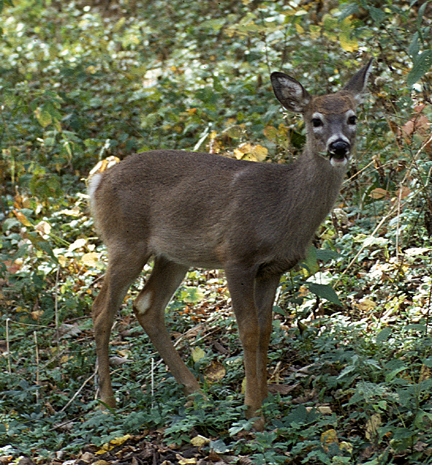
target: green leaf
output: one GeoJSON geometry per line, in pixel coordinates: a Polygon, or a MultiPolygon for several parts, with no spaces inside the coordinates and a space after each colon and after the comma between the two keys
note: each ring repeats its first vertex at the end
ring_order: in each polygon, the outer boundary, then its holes
{"type": "Polygon", "coordinates": [[[384,342],[388,339],[392,332],[392,328],[388,327],[382,330],[377,334],[376,339],[377,342],[384,342]]]}
{"type": "Polygon", "coordinates": [[[337,252],[329,249],[316,249],[316,258],[321,261],[326,262],[332,259],[337,258],[341,256],[342,255],[337,252]]]}
{"type": "Polygon", "coordinates": [[[314,274],[318,271],[319,267],[317,262],[316,251],[315,247],[311,246],[307,249],[305,260],[304,258],[303,264],[307,270],[309,275],[313,275],[314,274]]]}
{"type": "Polygon", "coordinates": [[[407,84],[410,88],[412,86],[423,77],[425,73],[429,70],[432,65],[432,50],[426,50],[416,57],[413,67],[408,76],[407,80],[407,84]]]}
{"type": "Polygon", "coordinates": [[[330,285],[326,285],[314,283],[307,283],[308,288],[311,292],[319,297],[323,298],[337,305],[343,306],[342,302],[339,299],[335,291],[330,285]]]}
{"type": "Polygon", "coordinates": [[[341,14],[338,19],[339,22],[341,22],[346,18],[352,15],[358,11],[359,9],[358,5],[356,3],[352,3],[348,5],[347,5],[345,9],[341,12],[341,14]]]}
{"type": "Polygon", "coordinates": [[[424,13],[425,10],[428,5],[429,1],[425,1],[420,7],[418,11],[417,24],[417,29],[421,29],[420,28],[424,13]]]}
{"type": "Polygon", "coordinates": [[[386,13],[381,9],[373,7],[369,7],[369,12],[372,18],[375,22],[379,24],[380,23],[386,18],[386,13]]]}
{"type": "Polygon", "coordinates": [[[413,36],[410,44],[408,48],[408,54],[414,59],[415,59],[419,52],[420,46],[419,39],[419,35],[417,31],[413,36]]]}
{"type": "Polygon", "coordinates": [[[48,111],[44,110],[37,109],[35,112],[36,117],[38,121],[43,128],[47,127],[52,121],[52,119],[51,115],[48,111]]]}

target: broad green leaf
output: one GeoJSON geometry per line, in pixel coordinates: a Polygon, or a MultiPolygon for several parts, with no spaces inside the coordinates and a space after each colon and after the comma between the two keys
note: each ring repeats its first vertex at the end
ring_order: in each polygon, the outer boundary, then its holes
{"type": "Polygon", "coordinates": [[[343,306],[342,302],[339,299],[335,291],[330,285],[326,285],[314,283],[307,283],[308,288],[311,292],[319,297],[323,298],[337,305],[343,306]]]}
{"type": "Polygon", "coordinates": [[[386,327],[388,328],[385,328],[378,333],[376,339],[377,342],[385,342],[390,336],[392,332],[392,330],[390,327],[386,327]]]}
{"type": "Polygon", "coordinates": [[[326,262],[332,259],[337,258],[341,256],[342,255],[337,252],[329,249],[316,249],[316,258],[321,261],[326,262]]]}
{"type": "Polygon", "coordinates": [[[340,17],[339,15],[338,21],[341,22],[346,18],[352,15],[358,11],[359,7],[356,3],[352,3],[348,5],[347,5],[343,11],[342,11],[340,17]]]}
{"type": "Polygon", "coordinates": [[[426,50],[416,57],[414,64],[412,69],[408,75],[407,84],[410,88],[412,86],[423,77],[426,72],[428,72],[432,65],[432,50],[426,50]]]}
{"type": "Polygon", "coordinates": [[[418,55],[420,47],[419,39],[419,35],[417,31],[412,37],[411,43],[410,44],[408,48],[408,53],[414,60],[417,55],[418,55]]]}
{"type": "Polygon", "coordinates": [[[372,18],[375,22],[379,24],[380,23],[386,18],[386,14],[384,10],[379,8],[371,7],[369,7],[369,12],[372,18]]]}

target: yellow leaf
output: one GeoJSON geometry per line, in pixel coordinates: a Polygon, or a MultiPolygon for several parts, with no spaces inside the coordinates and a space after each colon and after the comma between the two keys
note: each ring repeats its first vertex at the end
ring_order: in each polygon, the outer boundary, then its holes
{"type": "Polygon", "coordinates": [[[314,409],[321,413],[322,414],[331,414],[333,413],[331,407],[323,405],[315,407],[306,407],[307,412],[310,412],[314,410],[314,409]]]}
{"type": "Polygon", "coordinates": [[[197,464],[197,460],[198,459],[194,458],[189,459],[183,458],[178,461],[179,465],[196,464],[197,464]]]}
{"type": "Polygon", "coordinates": [[[30,226],[32,226],[32,223],[28,220],[24,214],[17,210],[13,210],[13,212],[18,220],[20,221],[20,223],[27,227],[30,226]]]}
{"type": "Polygon", "coordinates": [[[114,446],[118,446],[123,444],[132,437],[128,434],[121,437],[116,438],[110,441],[110,445],[111,444],[114,446]]]}
{"type": "Polygon", "coordinates": [[[80,238],[82,239],[78,239],[71,244],[68,249],[69,252],[73,251],[82,247],[86,244],[87,240],[88,239],[80,238]]]}
{"type": "Polygon", "coordinates": [[[235,150],[233,151],[236,158],[236,159],[241,160],[244,155],[244,154],[241,150],[237,149],[233,149],[235,150]]]}
{"type": "Polygon", "coordinates": [[[350,455],[353,451],[353,445],[351,443],[344,441],[339,444],[339,449],[342,450],[346,450],[350,455]]]}
{"type": "Polygon", "coordinates": [[[266,158],[268,154],[268,150],[267,148],[260,145],[255,145],[252,149],[251,155],[252,154],[256,159],[256,160],[261,162],[266,159],[266,158]]]}
{"type": "Polygon", "coordinates": [[[365,298],[363,299],[361,299],[358,303],[354,303],[354,306],[358,308],[359,310],[363,311],[367,311],[371,310],[375,308],[377,304],[373,301],[371,299],[365,298]]]}
{"type": "Polygon", "coordinates": [[[298,296],[301,297],[306,297],[309,293],[310,292],[308,288],[307,287],[302,285],[299,289],[298,292],[298,296]]]}
{"type": "Polygon", "coordinates": [[[210,439],[200,435],[198,435],[191,439],[191,444],[195,447],[202,447],[207,444],[210,443],[210,439]]]}
{"type": "Polygon", "coordinates": [[[304,28],[299,24],[297,23],[295,24],[296,30],[299,34],[303,34],[304,32],[304,28]]]}
{"type": "Polygon", "coordinates": [[[329,429],[321,434],[321,442],[325,451],[328,452],[329,448],[328,449],[328,445],[339,442],[338,441],[337,434],[336,430],[332,429],[329,429]]]}
{"type": "Polygon", "coordinates": [[[31,312],[31,316],[33,319],[34,320],[38,321],[43,314],[44,312],[41,310],[36,310],[31,312]]]}
{"type": "Polygon", "coordinates": [[[226,373],[225,367],[221,363],[217,361],[213,361],[210,366],[206,369],[205,376],[206,380],[210,383],[214,383],[219,381],[224,378],[224,377],[226,373]]]}
{"type": "Polygon", "coordinates": [[[432,376],[432,369],[423,364],[420,371],[420,375],[419,382],[421,382],[431,378],[432,376]]]}
{"type": "Polygon", "coordinates": [[[63,267],[65,267],[67,263],[67,258],[63,255],[58,255],[57,258],[59,262],[59,264],[63,267]]]}
{"type": "Polygon", "coordinates": [[[326,414],[328,415],[333,413],[331,407],[327,406],[318,406],[317,410],[322,414],[326,414]]]}
{"type": "Polygon", "coordinates": [[[268,149],[260,145],[254,145],[250,143],[243,143],[238,146],[239,147],[233,151],[237,159],[244,159],[252,161],[262,161],[266,158],[268,153],[268,149]]]}
{"type": "Polygon", "coordinates": [[[371,416],[371,418],[367,421],[366,426],[366,430],[365,435],[368,440],[371,440],[376,437],[378,428],[381,424],[381,415],[378,413],[376,413],[371,416]]]}
{"type": "Polygon", "coordinates": [[[246,384],[247,382],[246,377],[245,377],[242,382],[241,387],[241,394],[245,394],[246,390],[246,384]]]}
{"type": "MultiPolygon", "coordinates": [[[[118,446],[122,445],[124,443],[133,436],[127,434],[127,435],[113,439],[108,443],[104,444],[102,448],[98,451],[97,450],[96,454],[100,455],[105,453],[113,449],[118,446]]],[[[95,463],[105,462],[102,460],[95,463]]],[[[100,463],[100,465],[104,464],[100,463]]]]}
{"type": "Polygon", "coordinates": [[[75,217],[80,216],[81,213],[79,207],[76,206],[71,209],[68,209],[62,210],[58,213],[63,214],[70,216],[74,216],[75,217]]]}
{"type": "Polygon", "coordinates": [[[195,347],[192,351],[192,356],[193,360],[195,363],[205,357],[205,351],[199,347],[195,347]]]}
{"type": "Polygon", "coordinates": [[[351,52],[358,50],[358,40],[350,35],[353,30],[352,24],[349,18],[345,18],[340,25],[342,30],[339,36],[340,43],[342,48],[346,51],[351,52]]]}
{"type": "Polygon", "coordinates": [[[90,252],[92,253],[87,253],[82,256],[81,261],[84,265],[89,266],[94,266],[98,263],[99,259],[99,254],[95,252],[90,252]]]}

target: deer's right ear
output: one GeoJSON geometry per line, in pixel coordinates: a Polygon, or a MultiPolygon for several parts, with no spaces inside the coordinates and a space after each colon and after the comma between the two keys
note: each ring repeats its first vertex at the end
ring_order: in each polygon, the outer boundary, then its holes
{"type": "Polygon", "coordinates": [[[274,92],[277,98],[284,107],[290,111],[302,113],[305,111],[305,107],[310,103],[311,97],[309,94],[298,81],[283,73],[279,72],[273,72],[271,75],[271,80],[274,92]]]}

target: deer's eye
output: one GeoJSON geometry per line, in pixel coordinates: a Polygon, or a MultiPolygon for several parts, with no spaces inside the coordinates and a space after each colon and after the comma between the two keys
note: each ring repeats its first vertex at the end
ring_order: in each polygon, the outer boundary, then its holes
{"type": "Polygon", "coordinates": [[[351,125],[355,125],[357,120],[357,117],[355,115],[351,115],[348,119],[348,124],[351,125]]]}
{"type": "Polygon", "coordinates": [[[312,121],[312,123],[313,127],[317,128],[323,126],[323,123],[321,119],[317,118],[313,118],[312,121]]]}

